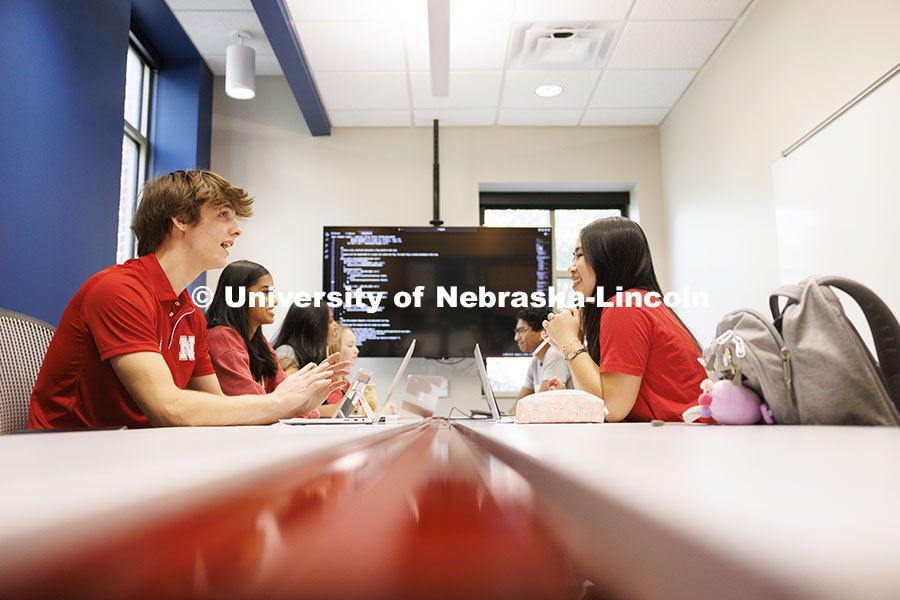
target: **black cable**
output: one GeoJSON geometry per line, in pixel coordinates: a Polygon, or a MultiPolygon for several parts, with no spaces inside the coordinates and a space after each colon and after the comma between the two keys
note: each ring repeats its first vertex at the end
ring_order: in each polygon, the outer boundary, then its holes
{"type": "Polygon", "coordinates": [[[450,420],[452,419],[452,415],[454,410],[458,412],[464,416],[459,418],[467,419],[471,419],[473,418],[469,413],[468,415],[463,411],[454,406],[453,406],[448,414],[447,419],[450,420]]]}

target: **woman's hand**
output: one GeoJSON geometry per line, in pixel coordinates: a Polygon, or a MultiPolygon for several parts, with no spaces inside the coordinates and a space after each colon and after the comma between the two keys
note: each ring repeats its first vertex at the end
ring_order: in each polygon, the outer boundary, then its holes
{"type": "Polygon", "coordinates": [[[543,322],[544,331],[541,332],[542,338],[550,340],[550,344],[558,351],[562,352],[562,347],[574,341],[580,341],[581,321],[580,309],[566,308],[555,314],[550,312],[548,319],[543,322]]]}

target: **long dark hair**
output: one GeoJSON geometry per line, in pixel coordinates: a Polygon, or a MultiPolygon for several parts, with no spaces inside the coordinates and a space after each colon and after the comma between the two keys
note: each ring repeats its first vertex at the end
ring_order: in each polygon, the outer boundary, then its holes
{"type": "MultiPolygon", "coordinates": [[[[610,217],[597,220],[584,227],[580,233],[582,251],[587,262],[594,271],[596,278],[596,289],[587,291],[586,296],[595,298],[600,303],[611,298],[620,290],[638,289],[663,294],[656,276],[647,239],[643,231],[637,223],[625,217],[610,217]]],[[[582,311],[582,328],[587,340],[588,353],[595,362],[599,363],[600,357],[599,332],[603,306],[587,303],[582,311]]],[[[667,308],[692,338],[699,352],[699,343],[681,319],[671,309],[667,308]]]]}
{"type": "Polygon", "coordinates": [[[245,303],[239,307],[228,307],[225,296],[227,288],[248,288],[256,284],[260,278],[270,274],[263,266],[250,261],[240,260],[227,265],[221,273],[214,297],[206,312],[208,328],[224,325],[230,327],[239,333],[247,346],[251,372],[258,381],[261,377],[274,377],[277,372],[277,363],[273,354],[263,335],[261,326],[257,329],[252,339],[248,339],[249,323],[248,313],[249,301],[249,291],[245,291],[245,303]]]}
{"type": "Polygon", "coordinates": [[[302,367],[311,362],[318,363],[324,360],[327,356],[327,342],[329,323],[330,319],[327,305],[302,307],[295,304],[290,307],[273,344],[275,348],[286,345],[293,349],[297,358],[298,367],[302,367]]]}

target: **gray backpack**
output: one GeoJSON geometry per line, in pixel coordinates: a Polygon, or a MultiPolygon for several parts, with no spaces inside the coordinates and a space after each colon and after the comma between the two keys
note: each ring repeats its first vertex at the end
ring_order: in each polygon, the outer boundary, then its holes
{"type": "Polygon", "coordinates": [[[774,322],[753,310],[737,310],[723,317],[717,327],[716,338],[703,353],[711,379],[730,378],[750,388],[763,399],[774,422],[782,424],[813,424],[900,425],[900,326],[892,313],[876,294],[857,282],[842,277],[820,277],[781,287],[769,297],[774,322]],[[855,328],[845,315],[839,300],[830,287],[845,291],[862,309],[873,336],[879,363],[874,360],[855,328]],[[779,308],[781,297],[788,299],[784,309],[779,308]]]}

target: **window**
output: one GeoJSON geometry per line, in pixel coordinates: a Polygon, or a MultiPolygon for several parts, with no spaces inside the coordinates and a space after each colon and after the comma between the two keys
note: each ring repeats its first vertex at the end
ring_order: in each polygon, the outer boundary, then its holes
{"type": "MultiPolygon", "coordinates": [[[[629,193],[623,192],[570,193],[517,193],[481,192],[480,197],[482,225],[501,227],[552,227],[554,260],[553,288],[563,294],[571,290],[571,279],[568,272],[576,239],[581,228],[595,219],[613,216],[628,216],[629,193]]],[[[487,361],[487,369],[493,390],[500,396],[515,396],[521,388],[530,361],[529,357],[489,357],[487,361]]],[[[515,327],[510,323],[510,338],[515,327]]]]}
{"type": "Polygon", "coordinates": [[[585,224],[597,219],[611,216],[628,215],[629,192],[557,193],[525,193],[481,192],[480,197],[482,225],[502,227],[551,227],[553,232],[554,275],[552,284],[556,290],[565,291],[571,289],[571,281],[567,269],[571,262],[574,245],[580,230],[585,224]]]}
{"type": "Polygon", "coordinates": [[[137,200],[138,191],[146,176],[149,148],[148,136],[152,74],[149,62],[136,44],[132,43],[129,47],[126,65],[126,83],[124,109],[124,131],[123,136],[117,242],[117,262],[120,263],[136,256],[136,243],[131,227],[137,200]]]}

